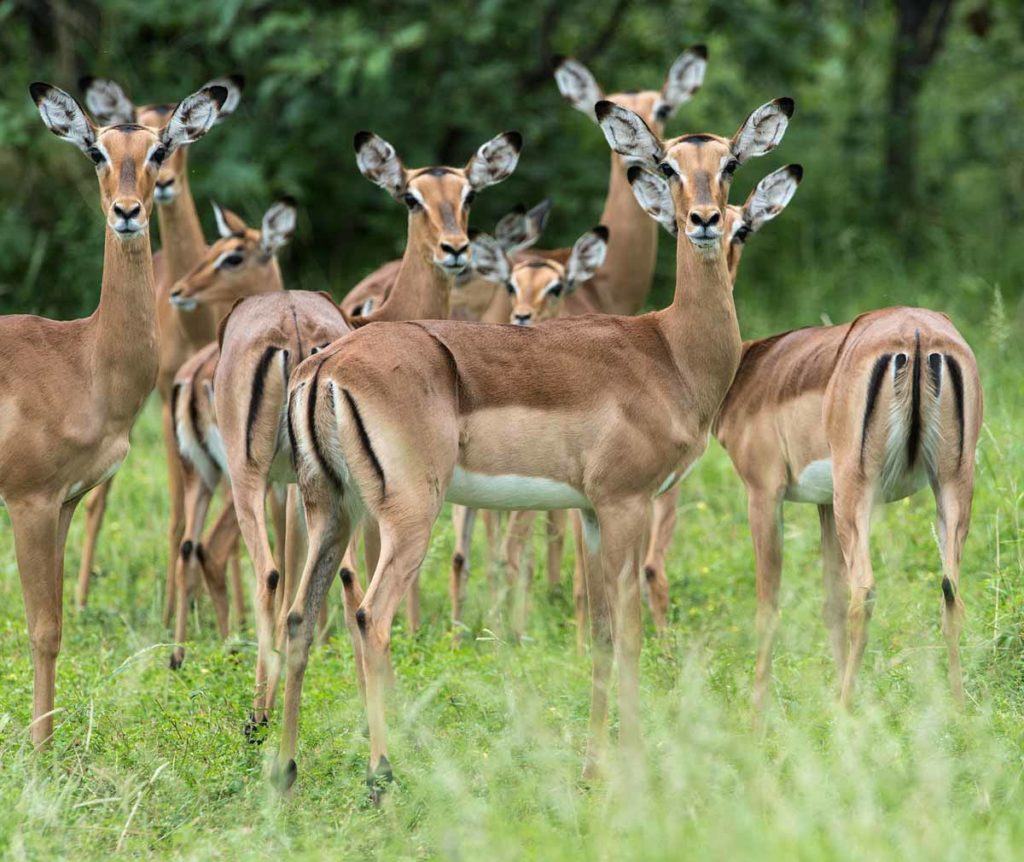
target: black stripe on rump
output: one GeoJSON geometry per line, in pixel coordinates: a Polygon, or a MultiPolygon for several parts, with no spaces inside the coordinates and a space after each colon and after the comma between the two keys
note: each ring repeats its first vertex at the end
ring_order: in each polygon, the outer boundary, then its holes
{"type": "Polygon", "coordinates": [[[267,370],[275,354],[280,349],[275,346],[268,346],[264,351],[257,365],[253,380],[246,425],[245,450],[247,462],[252,462],[251,449],[254,427],[264,395],[265,381],[267,370]]]}
{"type": "Polygon", "coordinates": [[[352,395],[347,389],[342,389],[355,421],[360,441],[370,460],[381,484],[382,497],[386,492],[386,481],[382,466],[373,448],[360,412],[352,395]]]}
{"type": "Polygon", "coordinates": [[[286,420],[292,468],[296,470],[297,464],[297,459],[296,440],[293,415],[295,390],[293,389],[288,394],[287,399],[286,420]]]}
{"type": "Polygon", "coordinates": [[[915,348],[911,400],[911,409],[910,426],[907,441],[907,460],[909,469],[914,466],[916,459],[920,441],[922,424],[921,409],[921,370],[920,332],[915,331],[915,348]]]}
{"type": "Polygon", "coordinates": [[[964,446],[964,392],[962,371],[957,359],[947,354],[946,361],[953,390],[959,439],[958,460],[957,466],[960,467],[962,463],[964,446]]]}
{"type": "Polygon", "coordinates": [[[170,408],[172,416],[172,427],[177,434],[177,409],[181,391],[185,384],[181,383],[175,383],[172,387],[170,408]]]}
{"type": "Polygon", "coordinates": [[[335,472],[327,460],[320,446],[315,417],[319,378],[324,363],[319,363],[310,384],[310,389],[307,400],[307,421],[314,455],[320,468],[327,476],[336,489],[341,490],[343,486],[341,477],[335,472]]]}
{"type": "Polygon", "coordinates": [[[937,398],[941,392],[941,379],[942,355],[938,353],[931,353],[929,356],[929,368],[933,391],[933,395],[937,398]]]}
{"type": "Polygon", "coordinates": [[[193,433],[199,447],[202,451],[207,459],[219,470],[216,466],[216,462],[212,457],[207,445],[206,441],[199,427],[198,402],[198,393],[194,383],[190,387],[190,395],[188,407],[188,414],[193,433]]]}
{"type": "Polygon", "coordinates": [[[883,379],[892,358],[892,354],[886,353],[878,357],[873,367],[869,381],[866,400],[866,404],[862,428],[862,436],[860,456],[860,465],[863,473],[864,459],[866,443],[872,417],[877,403],[877,399],[883,379]]]}

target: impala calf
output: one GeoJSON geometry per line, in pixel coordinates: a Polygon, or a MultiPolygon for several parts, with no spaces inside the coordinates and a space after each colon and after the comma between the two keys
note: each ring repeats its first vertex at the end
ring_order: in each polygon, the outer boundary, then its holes
{"type": "Polygon", "coordinates": [[[592,315],[563,318],[528,327],[443,321],[391,323],[359,329],[296,368],[289,385],[289,410],[311,547],[289,616],[285,720],[276,771],[281,784],[294,781],[298,709],[313,624],[353,525],[366,511],[380,527],[380,560],[356,615],[361,636],[370,737],[369,779],[373,789],[390,775],[385,735],[384,690],[390,675],[390,631],[394,612],[425,558],[432,526],[445,500],[483,508],[582,509],[593,639],[594,675],[586,773],[593,773],[603,758],[612,649],[618,654],[621,737],[627,748],[639,748],[638,662],[641,642],[639,572],[650,499],[704,451],[711,424],[736,370],[741,346],[721,230],[733,169],[777,146],[794,108],[791,100],[780,99],[756,109],[731,139],[708,134],[661,141],[636,114],[601,101],[595,111],[613,148],[634,164],[630,173],[668,169],[678,225],[676,292],[670,308],[638,317],[592,315]]]}
{"type": "Polygon", "coordinates": [[[773,639],[778,625],[778,597],[782,559],[782,511],[784,500],[817,504],[820,516],[825,589],[824,615],[839,676],[841,703],[849,706],[864,651],[875,592],[869,545],[871,511],[876,504],[898,500],[930,484],[937,503],[937,531],[943,568],[942,628],[947,643],[950,686],[958,701],[964,696],[958,646],[964,610],[959,588],[960,561],[971,515],[975,453],[982,417],[982,392],[974,355],[947,316],[919,308],[895,308],[865,313],[848,324],[802,329],[745,344],[740,367],[717,420],[715,431],[747,488],[749,517],[757,567],[758,651],[754,690],[754,706],[759,714],[767,699],[773,639]]]}
{"type": "Polygon", "coordinates": [[[63,560],[68,527],[76,506],[86,492],[114,474],[128,452],[130,430],[154,382],[157,371],[153,265],[148,228],[155,184],[161,164],[180,147],[199,139],[211,126],[228,94],[223,87],[208,87],[179,102],[161,131],[129,123],[97,128],[71,95],[46,83],[33,83],[29,90],[45,124],[55,135],[79,148],[94,164],[99,185],[101,208],[106,221],[103,276],[99,306],[89,318],[60,322],[23,314],[0,317],[0,392],[4,393],[0,422],[0,498],[9,510],[28,624],[35,678],[31,738],[39,746],[52,735],[56,661],[61,642],[63,560]]]}
{"type": "MultiPolygon", "coordinates": [[[[207,565],[201,535],[210,502],[227,468],[225,448],[217,420],[214,399],[214,378],[220,359],[220,344],[213,342],[185,363],[177,374],[172,395],[176,435],[183,467],[185,499],[185,532],[176,567],[176,589],[175,644],[170,661],[171,669],[179,669],[184,659],[188,611],[201,570],[214,601],[221,637],[227,637],[227,602],[221,565],[207,565]]],[[[290,198],[277,202],[265,213],[260,230],[252,229],[232,211],[213,205],[221,238],[210,247],[206,255],[189,274],[174,285],[169,297],[176,306],[193,311],[197,306],[231,302],[244,297],[284,290],[276,254],[291,239],[297,214],[290,198]]],[[[239,534],[236,520],[231,525],[235,538],[239,534]]]]}

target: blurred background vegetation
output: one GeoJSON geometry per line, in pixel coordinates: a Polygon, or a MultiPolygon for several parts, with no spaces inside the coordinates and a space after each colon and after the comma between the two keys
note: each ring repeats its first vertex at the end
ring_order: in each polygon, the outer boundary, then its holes
{"type": "MultiPolygon", "coordinates": [[[[212,198],[256,221],[276,193],[291,193],[301,204],[300,226],[284,264],[289,285],[344,294],[362,275],[402,251],[405,211],[357,173],[350,140],[356,130],[368,127],[394,143],[408,165],[462,164],[479,144],[502,129],[519,128],[527,141],[518,171],[508,182],[481,195],[473,225],[487,230],[512,205],[551,197],[556,205],[544,246],[567,245],[599,216],[607,181],[608,149],[596,126],[561,100],[551,74],[552,56],[565,53],[586,62],[607,91],[660,87],[671,61],[689,44],[706,43],[711,57],[704,89],[670,121],[669,132],[732,132],[751,108],[781,94],[797,99],[797,114],[780,151],[741,170],[732,197],[738,202],[767,170],[794,160],[805,164],[805,182],[789,210],[751,243],[738,290],[741,313],[784,308],[791,323],[815,323],[822,313],[845,314],[873,305],[917,302],[946,310],[989,309],[1019,319],[1024,253],[1024,17],[1019,0],[722,0],[665,3],[652,0],[401,0],[348,3],[230,0],[215,4],[144,0],[8,0],[0,3],[0,66],[5,89],[0,118],[0,312],[32,311],[65,318],[90,313],[98,297],[103,234],[92,170],[82,156],[46,134],[27,95],[29,81],[47,79],[77,94],[76,80],[86,73],[118,79],[137,103],[178,99],[215,75],[241,71],[249,83],[239,112],[193,149],[192,186],[209,237],[213,235],[212,198]]],[[[663,239],[653,304],[669,295],[673,270],[671,243],[663,239]]]]}

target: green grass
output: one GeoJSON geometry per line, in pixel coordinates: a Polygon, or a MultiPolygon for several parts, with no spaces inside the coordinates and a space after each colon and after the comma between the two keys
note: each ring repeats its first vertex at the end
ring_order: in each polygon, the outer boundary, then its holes
{"type": "MultiPolygon", "coordinates": [[[[251,629],[235,652],[217,642],[208,601],[201,601],[186,665],[178,674],[168,671],[168,636],[160,624],[166,502],[155,409],[151,403],[136,432],[133,451],[115,483],[90,610],[80,615],[70,608],[82,528],[77,517],[67,553],[66,619],[58,679],[58,725],[52,749],[34,755],[27,741],[32,671],[7,518],[0,513],[0,844],[8,858],[107,858],[115,852],[146,858],[336,858],[893,859],[1017,858],[1024,838],[1024,668],[1021,522],[1024,451],[1019,427],[1024,401],[1016,324],[1001,310],[977,313],[977,325],[966,330],[983,365],[987,404],[972,530],[964,562],[966,709],[958,713],[949,700],[939,622],[941,577],[927,492],[881,511],[873,531],[878,598],[856,711],[845,715],[834,706],[832,668],[822,622],[816,512],[809,506],[787,508],[782,624],[776,652],[773,704],[764,734],[752,734],[749,698],[753,658],[754,579],[742,488],[716,445],[687,482],[669,572],[673,589],[670,634],[645,643],[642,676],[646,756],[641,769],[615,771],[605,783],[585,788],[578,779],[587,722],[589,663],[574,655],[570,602],[537,586],[528,642],[517,648],[490,633],[484,573],[473,574],[467,620],[475,635],[456,647],[446,624],[447,563],[453,539],[447,518],[440,523],[423,574],[425,625],[413,638],[399,620],[393,642],[399,688],[391,715],[391,755],[399,781],[381,810],[368,807],[363,781],[368,743],[345,633],[313,654],[305,686],[297,786],[289,799],[278,798],[264,778],[278,729],[258,748],[242,738],[254,657],[251,629]]],[[[747,314],[745,328],[766,333],[773,327],[747,314]]]]}

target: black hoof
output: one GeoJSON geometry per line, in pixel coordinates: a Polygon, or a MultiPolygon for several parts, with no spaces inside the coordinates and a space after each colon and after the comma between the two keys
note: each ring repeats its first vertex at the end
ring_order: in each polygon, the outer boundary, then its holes
{"type": "Polygon", "coordinates": [[[170,669],[175,671],[179,670],[183,663],[184,659],[183,655],[180,656],[173,652],[170,658],[169,665],[170,669]]]}
{"type": "Polygon", "coordinates": [[[297,767],[294,759],[290,759],[286,765],[282,768],[276,760],[272,772],[271,779],[275,787],[282,793],[288,792],[295,783],[297,776],[297,767]]]}
{"type": "Polygon", "coordinates": [[[644,571],[645,579],[650,582],[655,580],[657,574],[654,568],[650,566],[645,566],[644,571]]]}
{"type": "Polygon", "coordinates": [[[268,718],[265,716],[259,720],[255,719],[255,713],[251,711],[243,727],[243,732],[248,742],[252,744],[262,744],[266,736],[266,729],[268,726],[268,718]]]}
{"type": "Polygon", "coordinates": [[[388,786],[394,782],[394,776],[389,762],[386,757],[382,757],[376,769],[372,771],[368,768],[366,781],[369,789],[370,800],[374,806],[379,806],[384,798],[388,786]]]}

